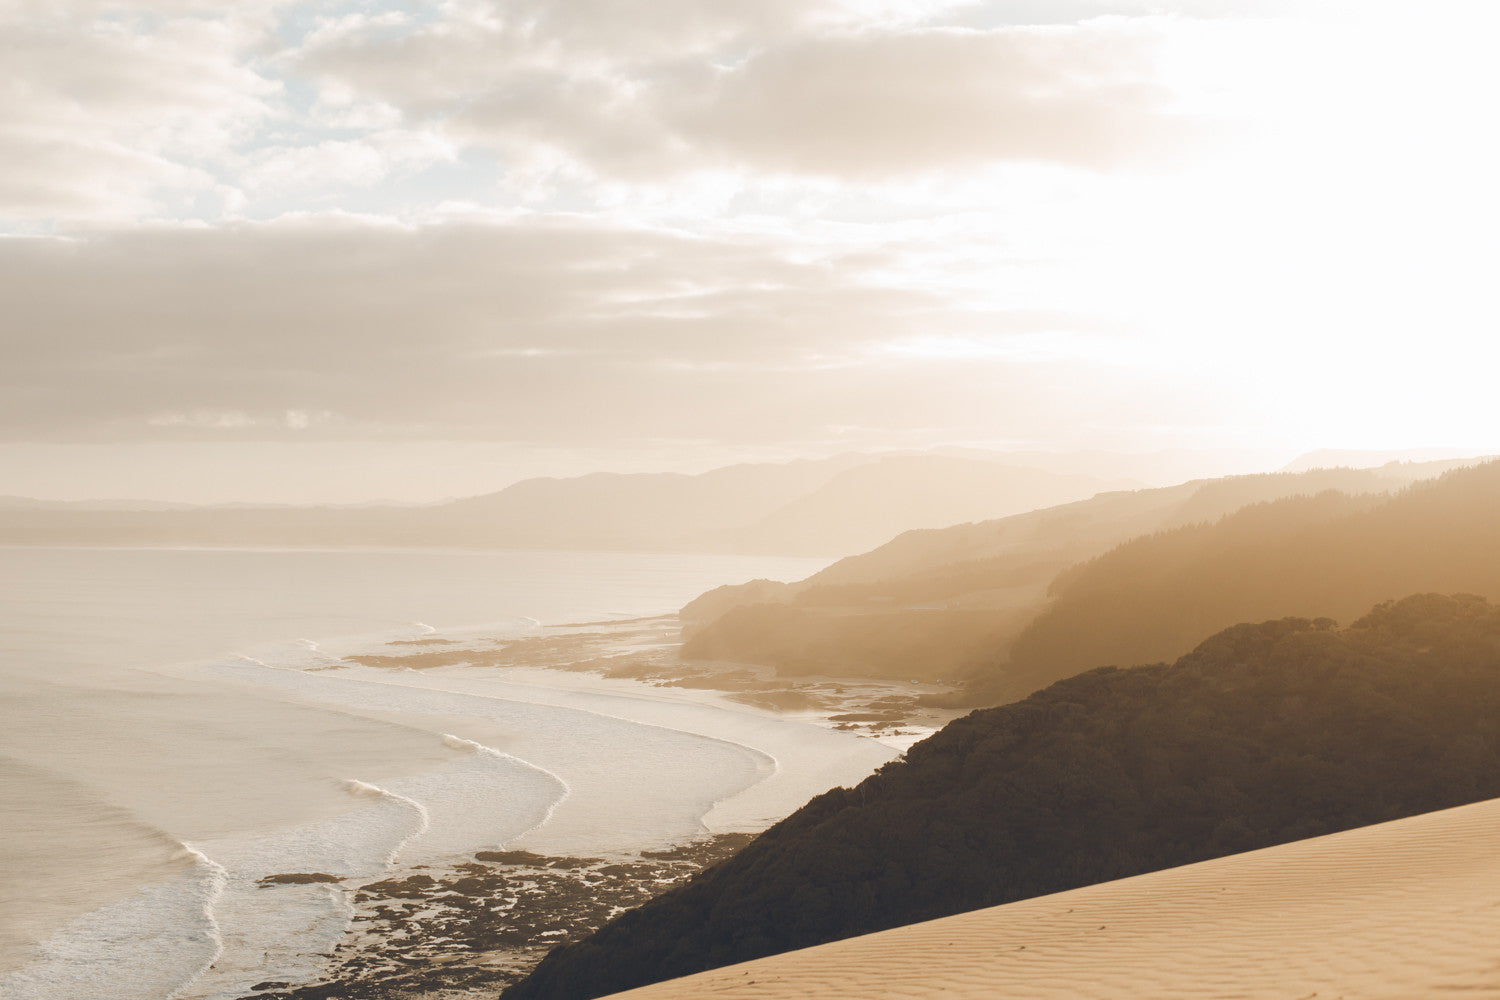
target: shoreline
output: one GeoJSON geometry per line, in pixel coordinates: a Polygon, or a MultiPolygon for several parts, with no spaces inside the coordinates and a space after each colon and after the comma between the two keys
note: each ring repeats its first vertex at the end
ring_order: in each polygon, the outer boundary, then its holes
{"type": "MultiPolygon", "coordinates": [[[[402,866],[345,888],[354,913],[318,980],[295,983],[266,978],[240,1000],[437,1000],[518,981],[554,946],[583,938],[608,920],[730,855],[811,796],[850,778],[819,784],[828,769],[851,772],[850,760],[814,760],[818,745],[835,745],[871,761],[890,759],[955,715],[919,707],[909,685],[842,678],[783,678],[754,665],[682,661],[676,615],[550,626],[519,636],[483,628],[388,639],[375,648],[339,655],[343,670],[422,690],[463,691],[588,711],[723,741],[772,756],[772,771],[707,809],[692,839],[574,857],[530,848],[525,834],[501,850],[478,851],[466,859],[402,866]]],[[[265,885],[336,881],[320,873],[284,872],[265,885]]],[[[853,768],[868,774],[869,762],[853,768]]]]}
{"type": "Polygon", "coordinates": [[[3,825],[14,850],[5,867],[17,896],[6,918],[0,994],[62,1000],[115,993],[133,1000],[160,1000],[176,991],[220,997],[273,977],[243,978],[261,969],[307,983],[343,929],[347,888],[382,872],[381,859],[397,853],[395,868],[503,845],[591,856],[589,815],[627,818],[597,827],[611,842],[657,847],[700,834],[696,817],[769,767],[758,756],[679,734],[584,714],[366,683],[377,670],[330,669],[325,652],[421,650],[380,644],[446,629],[485,623],[491,636],[541,634],[537,622],[583,623],[661,613],[726,580],[791,569],[797,561],[492,553],[309,553],[26,548],[4,574],[4,583],[27,598],[7,608],[17,666],[2,685],[15,710],[2,747],[21,767],[9,769],[7,790],[18,806],[3,825]],[[508,843],[536,822],[562,789],[541,772],[559,760],[581,773],[559,815],[568,819],[568,836],[522,846],[508,843]],[[321,872],[349,880],[342,883],[257,889],[262,876],[321,872]],[[227,878],[181,860],[195,844],[229,873],[227,878]],[[221,937],[227,950],[206,980],[197,981],[221,937]],[[551,719],[562,723],[557,740],[533,739],[551,719]],[[643,785],[657,794],[637,807],[627,800],[643,785]],[[536,750],[541,769],[517,763],[536,750]],[[656,764],[682,759],[686,772],[656,764]]]}
{"type": "Polygon", "coordinates": [[[384,1000],[472,996],[475,989],[501,990],[522,979],[550,948],[582,939],[610,918],[645,901],[734,853],[752,839],[751,834],[721,834],[665,851],[647,851],[625,858],[550,857],[523,851],[479,851],[472,861],[447,866],[419,865],[360,886],[354,895],[353,925],[330,957],[330,967],[322,982],[305,986],[266,980],[240,1000],[384,1000]]]}
{"type": "Polygon", "coordinates": [[[956,688],[939,684],[825,675],[780,675],[774,668],[745,662],[679,659],[681,626],[675,614],[571,624],[539,626],[539,634],[483,639],[481,647],[460,639],[433,636],[385,643],[399,652],[344,655],[343,660],[378,669],[428,671],[438,675],[487,671],[499,679],[545,687],[640,698],[649,689],[703,692],[710,699],[871,738],[901,751],[967,711],[922,705],[922,697],[955,692],[956,688]],[[558,674],[592,678],[576,685],[557,685],[558,674]]]}

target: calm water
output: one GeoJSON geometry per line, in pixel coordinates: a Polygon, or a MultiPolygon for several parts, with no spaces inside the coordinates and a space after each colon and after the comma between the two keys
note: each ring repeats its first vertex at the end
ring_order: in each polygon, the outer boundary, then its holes
{"type": "Polygon", "coordinates": [[[292,870],[371,878],[391,866],[528,837],[537,848],[600,846],[597,813],[610,810],[614,835],[639,844],[683,835],[715,804],[760,780],[775,763],[755,749],[658,724],[644,725],[597,711],[527,703],[496,695],[390,683],[327,667],[330,650],[483,625],[489,635],[524,634],[548,624],[667,613],[712,586],[760,577],[798,580],[823,565],[814,560],[670,555],[406,551],[283,551],[0,548],[0,844],[0,996],[20,998],[234,996],[252,981],[315,975],[317,947],[338,940],[348,915],[346,899],[325,885],[256,892],[258,878],[292,870]]]}

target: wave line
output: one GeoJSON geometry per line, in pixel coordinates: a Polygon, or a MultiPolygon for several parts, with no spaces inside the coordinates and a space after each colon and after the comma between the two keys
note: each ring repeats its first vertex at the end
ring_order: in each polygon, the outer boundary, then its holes
{"type": "Polygon", "coordinates": [[[515,834],[507,842],[516,841],[543,827],[551,820],[554,813],[573,793],[571,786],[559,775],[532,762],[516,756],[461,737],[444,733],[442,737],[444,744],[454,749],[468,749],[477,754],[482,754],[517,763],[547,778],[561,789],[561,794],[549,804],[540,820],[535,824],[515,834]]]}
{"type": "Polygon", "coordinates": [[[213,946],[213,952],[189,978],[169,994],[168,1000],[178,997],[205,976],[225,952],[226,946],[215,912],[215,906],[225,891],[229,880],[229,871],[188,842],[180,842],[181,849],[194,860],[194,865],[205,870],[207,877],[202,896],[202,912],[206,936],[213,946]]]}
{"type": "Polygon", "coordinates": [[[426,807],[419,801],[372,784],[354,779],[346,779],[344,785],[346,790],[352,795],[382,797],[413,810],[416,815],[415,829],[397,843],[386,855],[384,861],[387,868],[394,867],[401,852],[407,845],[424,834],[430,829],[431,817],[426,807]]]}

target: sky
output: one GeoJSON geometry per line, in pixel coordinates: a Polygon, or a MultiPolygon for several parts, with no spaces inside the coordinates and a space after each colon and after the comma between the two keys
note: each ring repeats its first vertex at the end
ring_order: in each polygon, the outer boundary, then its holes
{"type": "Polygon", "coordinates": [[[1492,375],[1500,366],[1494,281],[1500,250],[1500,143],[1493,122],[1500,67],[1489,51],[1500,13],[1488,0],[1404,4],[1331,0],[411,0],[407,2],[0,0],[0,495],[287,502],[421,501],[492,491],[523,477],[597,471],[700,471],[724,464],[942,445],[1028,451],[1182,451],[1273,463],[1316,448],[1500,450],[1492,375]]]}

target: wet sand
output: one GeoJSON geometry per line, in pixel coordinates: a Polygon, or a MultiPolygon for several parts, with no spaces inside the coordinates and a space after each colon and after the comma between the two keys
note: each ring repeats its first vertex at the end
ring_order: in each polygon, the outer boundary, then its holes
{"type": "Polygon", "coordinates": [[[347,657],[353,663],[389,669],[441,670],[451,668],[489,668],[519,672],[545,670],[590,675],[606,680],[633,681],[657,687],[722,692],[729,701],[781,713],[790,713],[832,728],[902,744],[905,736],[924,737],[964,712],[925,706],[923,698],[951,693],[954,689],[942,685],[840,677],[781,675],[771,668],[755,664],[680,658],[680,624],[675,616],[552,626],[530,636],[463,640],[436,638],[391,642],[379,653],[347,657]]]}
{"type": "MultiPolygon", "coordinates": [[[[597,857],[557,857],[517,850],[483,851],[450,864],[407,867],[380,878],[353,885],[319,872],[285,872],[263,880],[264,890],[321,884],[352,893],[352,927],[330,955],[326,973],[313,985],[263,981],[247,996],[263,1000],[402,1000],[491,994],[521,978],[553,947],[585,937],[612,917],[643,902],[739,849],[754,836],[732,821],[719,833],[705,816],[706,829],[696,839],[667,848],[597,857]]],[[[394,640],[377,649],[342,658],[357,669],[416,671],[452,679],[529,684],[560,699],[629,692],[640,698],[734,709],[731,715],[773,715],[868,738],[899,749],[937,729],[953,714],[924,709],[917,699],[934,688],[830,678],[786,678],[754,665],[685,661],[680,658],[676,617],[542,627],[527,636],[475,634],[394,640]]]]}
{"type": "MultiPolygon", "coordinates": [[[[492,995],[520,979],[551,948],[583,938],[613,916],[638,905],[742,847],[751,836],[730,833],[665,851],[615,858],[554,858],[517,851],[479,852],[471,862],[445,868],[424,866],[361,886],[354,898],[354,928],[333,953],[325,982],[298,988],[272,981],[257,984],[253,997],[263,1000],[390,1000],[394,998],[492,995]]],[[[288,874],[279,881],[319,880],[315,874],[288,874]]]]}

